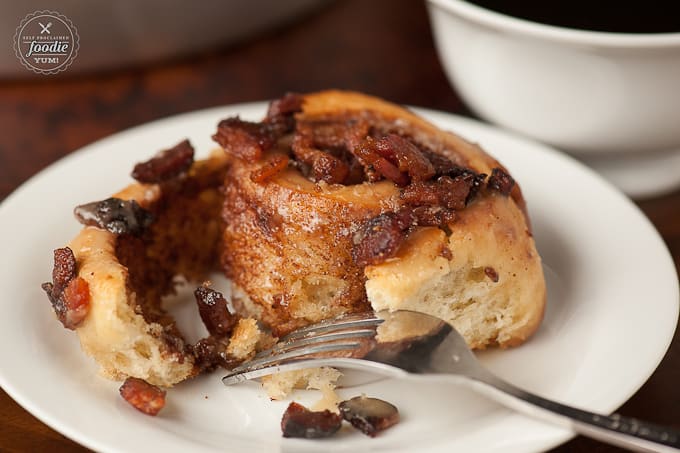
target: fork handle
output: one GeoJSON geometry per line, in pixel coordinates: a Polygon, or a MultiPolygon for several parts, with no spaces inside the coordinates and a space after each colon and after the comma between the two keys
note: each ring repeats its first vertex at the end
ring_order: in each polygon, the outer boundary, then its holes
{"type": "Polygon", "coordinates": [[[609,415],[598,414],[568,406],[536,395],[518,388],[492,375],[484,375],[474,378],[468,382],[475,384],[482,384],[479,388],[499,402],[522,413],[566,426],[578,433],[607,443],[632,450],[648,452],[680,452],[680,431],[674,429],[615,414],[609,415]]]}

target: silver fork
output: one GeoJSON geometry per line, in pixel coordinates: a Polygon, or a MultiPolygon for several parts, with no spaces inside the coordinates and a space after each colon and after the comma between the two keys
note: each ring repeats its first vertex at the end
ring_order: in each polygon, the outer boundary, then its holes
{"type": "Polygon", "coordinates": [[[281,339],[273,348],[259,353],[251,360],[232,370],[223,379],[225,386],[283,371],[325,366],[363,370],[395,378],[446,380],[466,384],[504,405],[527,415],[545,420],[571,429],[577,433],[632,450],[656,452],[680,452],[680,431],[616,414],[610,415],[592,413],[543,398],[523,390],[498,378],[483,367],[469,348],[461,335],[449,324],[439,319],[425,314],[408,311],[396,311],[349,315],[325,321],[298,330],[281,339]]]}

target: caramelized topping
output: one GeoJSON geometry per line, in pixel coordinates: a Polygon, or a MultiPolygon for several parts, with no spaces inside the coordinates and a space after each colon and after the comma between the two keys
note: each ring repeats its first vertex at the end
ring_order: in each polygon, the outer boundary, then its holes
{"type": "Polygon", "coordinates": [[[354,246],[352,250],[352,256],[355,263],[360,266],[365,266],[382,262],[389,258],[393,257],[406,237],[408,228],[411,226],[412,218],[408,211],[402,211],[398,213],[389,212],[380,215],[367,222],[354,238],[354,246]]]}
{"type": "Polygon", "coordinates": [[[490,189],[495,190],[506,196],[510,194],[515,184],[514,179],[506,172],[500,168],[493,168],[491,176],[489,178],[487,185],[490,189]]]}
{"type": "Polygon", "coordinates": [[[266,118],[260,123],[244,122],[237,118],[230,118],[221,122],[214,138],[225,150],[240,159],[253,163],[264,159],[266,150],[276,146],[276,154],[269,156],[262,166],[251,173],[251,180],[256,183],[265,183],[290,165],[312,181],[348,185],[389,180],[399,187],[402,204],[399,212],[382,212],[377,217],[366,222],[356,235],[352,255],[357,265],[377,264],[394,256],[413,226],[437,226],[448,232],[448,225],[456,219],[456,212],[465,208],[480,192],[486,184],[489,190],[508,196],[514,187],[514,179],[501,168],[494,168],[490,177],[465,167],[448,151],[435,151],[409,137],[407,132],[395,123],[371,122],[371,112],[307,118],[303,113],[304,98],[297,94],[288,94],[282,98],[271,103],[266,118]],[[408,217],[406,224],[397,218],[408,217]]]}
{"type": "Polygon", "coordinates": [[[238,158],[252,163],[257,161],[262,158],[264,152],[273,146],[276,140],[272,130],[267,123],[257,123],[240,120],[237,116],[223,120],[219,123],[217,132],[212,138],[221,145],[224,149],[238,158]]]}
{"type": "Polygon", "coordinates": [[[369,136],[354,152],[359,160],[373,167],[386,178],[403,187],[411,181],[425,181],[436,174],[432,164],[412,142],[398,135],[390,133],[376,140],[369,136]]]}
{"type": "Polygon", "coordinates": [[[329,437],[338,431],[341,427],[343,418],[340,414],[334,413],[328,410],[320,411],[312,411],[295,402],[291,402],[283,415],[281,422],[281,428],[284,437],[309,438],[318,438],[329,437]]]}
{"type": "Polygon", "coordinates": [[[130,234],[138,236],[150,225],[153,219],[151,213],[144,209],[134,200],[124,200],[116,198],[109,198],[102,201],[93,202],[78,206],[74,209],[74,213],[79,222],[85,225],[99,227],[97,228],[105,229],[114,234],[130,234]]]}
{"type": "Polygon", "coordinates": [[[128,377],[119,389],[120,395],[130,404],[138,410],[148,415],[156,416],[165,404],[165,398],[166,392],[158,387],[150,384],[144,380],[132,377],[128,377]]]}
{"type": "Polygon", "coordinates": [[[268,159],[259,169],[252,172],[250,176],[251,180],[256,183],[265,183],[288,167],[289,158],[287,155],[279,154],[275,154],[268,159]]]}
{"type": "Polygon", "coordinates": [[[340,184],[344,182],[349,173],[349,167],[338,158],[329,153],[314,148],[310,137],[302,135],[296,135],[293,142],[292,149],[294,156],[301,162],[308,165],[311,170],[308,174],[313,181],[324,181],[330,184],[340,184]]]}
{"type": "Polygon", "coordinates": [[[351,425],[367,435],[374,437],[380,432],[398,423],[400,418],[398,410],[395,406],[383,400],[364,396],[359,396],[339,403],[339,409],[342,415],[351,425]]]}
{"type": "Polygon", "coordinates": [[[177,177],[187,172],[193,163],[194,159],[194,149],[187,139],[171,148],[160,152],[148,161],[135,165],[131,176],[138,181],[144,183],[160,183],[177,177]]]}
{"type": "Polygon", "coordinates": [[[474,176],[469,174],[454,177],[442,176],[433,181],[419,182],[415,182],[405,187],[401,194],[401,199],[409,205],[420,206],[440,206],[449,210],[459,210],[464,209],[474,182],[474,176]]]}

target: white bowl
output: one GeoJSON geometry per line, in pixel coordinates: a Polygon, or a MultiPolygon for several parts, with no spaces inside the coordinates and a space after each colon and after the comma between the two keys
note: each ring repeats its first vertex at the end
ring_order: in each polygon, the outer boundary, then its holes
{"type": "Polygon", "coordinates": [[[451,83],[468,106],[481,117],[498,125],[571,152],[611,171],[609,163],[616,159],[618,176],[627,180],[615,182],[630,194],[643,196],[667,191],[680,185],[680,33],[638,34],[595,32],[550,26],[512,17],[460,0],[428,0],[433,32],[440,58],[451,83]],[[654,182],[645,182],[636,177],[641,155],[650,153],[654,155],[654,182]]]}

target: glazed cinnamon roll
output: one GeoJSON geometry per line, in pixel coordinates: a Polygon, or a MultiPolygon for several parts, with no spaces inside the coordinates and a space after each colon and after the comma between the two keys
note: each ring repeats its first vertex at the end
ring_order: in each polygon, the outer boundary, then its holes
{"type": "Polygon", "coordinates": [[[521,191],[506,169],[476,145],[436,127],[403,108],[363,94],[336,90],[304,95],[288,95],[272,103],[263,122],[253,123],[230,117],[220,123],[214,138],[234,160],[226,172],[223,217],[225,225],[221,263],[234,284],[234,303],[240,312],[261,320],[278,335],[328,317],[372,309],[407,309],[428,312],[453,323],[473,347],[517,345],[537,329],[545,307],[545,282],[521,191]]]}

